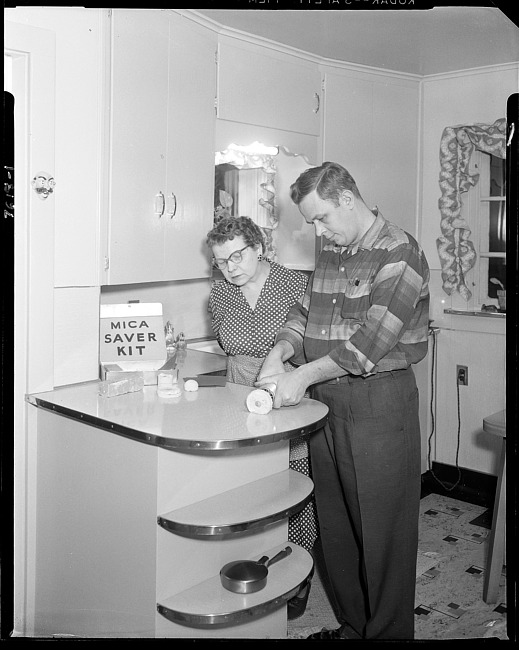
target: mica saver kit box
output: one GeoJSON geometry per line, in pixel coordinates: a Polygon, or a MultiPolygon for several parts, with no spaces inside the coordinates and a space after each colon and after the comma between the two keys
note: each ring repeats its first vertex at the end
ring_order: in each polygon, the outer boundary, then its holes
{"type": "Polygon", "coordinates": [[[157,371],[165,364],[167,357],[162,308],[162,303],[125,303],[100,305],[100,376],[102,380],[119,379],[125,378],[129,373],[142,372],[145,385],[157,384],[157,371]]]}

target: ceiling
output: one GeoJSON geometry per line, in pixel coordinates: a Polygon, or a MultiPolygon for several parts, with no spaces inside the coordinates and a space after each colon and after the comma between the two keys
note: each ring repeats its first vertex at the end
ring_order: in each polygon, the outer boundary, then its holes
{"type": "Polygon", "coordinates": [[[501,10],[494,7],[435,7],[427,10],[329,10],[199,9],[193,10],[225,27],[245,32],[287,45],[321,57],[390,70],[421,75],[426,75],[519,61],[519,28],[501,10]]]}

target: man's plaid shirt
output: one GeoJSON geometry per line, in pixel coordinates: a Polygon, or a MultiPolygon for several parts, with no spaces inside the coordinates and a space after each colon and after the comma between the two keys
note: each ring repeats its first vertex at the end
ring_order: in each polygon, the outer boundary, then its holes
{"type": "Polygon", "coordinates": [[[321,253],[304,295],[290,310],[285,324],[276,337],[276,341],[286,340],[294,346],[295,354],[291,360],[298,364],[314,361],[327,355],[349,374],[361,375],[406,368],[426,356],[429,321],[429,268],[421,247],[411,236],[378,213],[375,221],[357,245],[341,249],[331,244],[326,246],[321,253]]]}

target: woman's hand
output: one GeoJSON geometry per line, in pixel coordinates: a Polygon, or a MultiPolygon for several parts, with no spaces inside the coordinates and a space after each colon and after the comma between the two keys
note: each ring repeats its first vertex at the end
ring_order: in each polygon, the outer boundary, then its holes
{"type": "Polygon", "coordinates": [[[267,356],[263,364],[257,379],[259,381],[269,376],[281,374],[285,373],[284,364],[280,357],[271,357],[267,356]]]}
{"type": "Polygon", "coordinates": [[[272,349],[266,357],[258,376],[258,381],[262,380],[266,377],[279,374],[285,373],[284,362],[294,355],[294,350],[291,344],[284,340],[277,343],[272,349]]]}

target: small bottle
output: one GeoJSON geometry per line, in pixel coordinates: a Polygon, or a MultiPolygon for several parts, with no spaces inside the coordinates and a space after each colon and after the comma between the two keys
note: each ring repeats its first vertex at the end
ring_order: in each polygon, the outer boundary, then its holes
{"type": "Polygon", "coordinates": [[[168,360],[173,357],[176,353],[176,344],[174,336],[174,329],[170,321],[168,320],[165,327],[165,336],[167,355],[168,360]]]}

